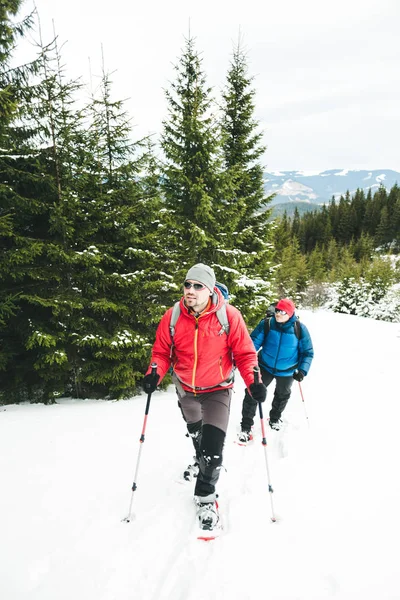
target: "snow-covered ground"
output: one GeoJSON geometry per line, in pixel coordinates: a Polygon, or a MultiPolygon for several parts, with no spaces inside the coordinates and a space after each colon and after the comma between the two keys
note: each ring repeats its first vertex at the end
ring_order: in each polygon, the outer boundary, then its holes
{"type": "MultiPolygon", "coordinates": [[[[268,457],[277,523],[272,523],[266,467],[258,419],[254,444],[245,448],[234,444],[240,418],[243,383],[239,377],[234,395],[219,490],[225,528],[222,537],[213,542],[200,542],[193,537],[194,513],[192,484],[180,481],[180,474],[193,457],[173,389],[153,394],[133,501],[134,520],[128,524],[120,521],[128,512],[146,401],[145,395],[120,402],[64,400],[53,406],[23,404],[0,407],[0,596],[1,600],[245,600],[259,597],[278,600],[399,600],[400,594],[398,543],[400,533],[399,436],[400,400],[398,378],[400,363],[400,325],[321,311],[299,314],[312,334],[316,356],[309,375],[303,382],[304,405],[296,383],[285,416],[290,424],[284,437],[267,429],[268,457]]],[[[264,405],[267,416],[272,392],[264,405]]]]}

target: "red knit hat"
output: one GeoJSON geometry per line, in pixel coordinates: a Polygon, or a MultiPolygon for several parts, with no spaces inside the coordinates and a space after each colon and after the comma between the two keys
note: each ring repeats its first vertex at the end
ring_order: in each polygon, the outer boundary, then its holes
{"type": "Polygon", "coordinates": [[[295,305],[292,300],[288,299],[289,298],[286,298],[279,300],[276,306],[277,309],[286,311],[286,313],[290,316],[288,317],[292,317],[295,311],[295,305]]]}

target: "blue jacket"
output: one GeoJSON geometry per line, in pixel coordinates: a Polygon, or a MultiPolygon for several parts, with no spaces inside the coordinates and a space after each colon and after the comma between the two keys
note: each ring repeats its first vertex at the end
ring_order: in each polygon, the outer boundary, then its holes
{"type": "Polygon", "coordinates": [[[301,336],[299,340],[295,334],[294,325],[297,318],[294,314],[285,324],[278,324],[274,316],[270,318],[270,329],[266,337],[264,335],[264,320],[263,318],[251,334],[256,351],[261,349],[258,355],[259,363],[262,368],[274,375],[281,376],[292,376],[296,369],[302,370],[306,374],[308,373],[314,354],[312,342],[309,332],[304,324],[300,322],[301,330],[301,336]]]}

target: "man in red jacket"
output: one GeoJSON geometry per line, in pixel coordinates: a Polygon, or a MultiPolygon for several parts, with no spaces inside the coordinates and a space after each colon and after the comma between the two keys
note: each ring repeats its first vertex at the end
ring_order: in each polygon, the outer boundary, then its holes
{"type": "Polygon", "coordinates": [[[194,492],[200,527],[209,530],[218,527],[218,514],[215,489],[222,464],[222,454],[228,423],[235,364],[254,400],[263,402],[266,396],[266,388],[262,382],[254,383],[254,367],[258,366],[256,353],[242,316],[238,309],[226,303],[226,310],[229,323],[229,333],[224,331],[216,313],[226,301],[215,284],[215,275],[213,269],[205,264],[199,263],[190,268],[184,281],[183,296],[180,301],[180,315],[174,328],[173,340],[170,325],[173,308],[168,309],[162,318],[158,327],[150,361],[157,363],[157,374],[153,377],[150,366],[143,380],[144,391],[152,393],[171,366],[180,407],[195,449],[199,469],[194,492]]]}

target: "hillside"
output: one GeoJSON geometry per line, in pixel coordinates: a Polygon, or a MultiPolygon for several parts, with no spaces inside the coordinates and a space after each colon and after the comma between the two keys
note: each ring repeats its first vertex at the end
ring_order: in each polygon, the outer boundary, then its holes
{"type": "Polygon", "coordinates": [[[274,216],[281,214],[286,210],[289,215],[293,214],[295,207],[302,213],[329,202],[333,196],[338,199],[348,191],[352,194],[359,188],[367,193],[370,188],[373,194],[382,184],[389,190],[396,182],[400,184],[400,172],[389,170],[346,170],[334,169],[316,173],[309,173],[298,171],[266,172],[264,176],[265,183],[264,187],[266,195],[276,194],[271,204],[274,216]]]}
{"type": "MultiPolygon", "coordinates": [[[[221,538],[208,544],[194,539],[193,485],[179,478],[193,454],[172,386],[152,396],[144,445],[139,443],[146,401],[143,395],[120,402],[64,399],[52,406],[29,404],[11,405],[0,408],[0,464],[3,491],[0,495],[0,597],[5,600],[247,600],[264,596],[270,600],[393,600],[400,597],[396,532],[400,531],[398,460],[400,451],[398,394],[392,385],[400,351],[400,325],[322,311],[300,311],[300,316],[312,334],[316,355],[309,374],[303,382],[304,405],[296,385],[284,415],[289,427],[283,438],[267,429],[267,450],[277,523],[272,523],[266,468],[258,418],[254,443],[244,448],[235,444],[244,386],[239,376],[234,393],[219,490],[225,530],[221,538]],[[120,521],[127,514],[140,445],[142,452],[133,507],[136,520],[128,524],[120,521]]],[[[269,414],[271,388],[263,409],[269,414]]]]}

